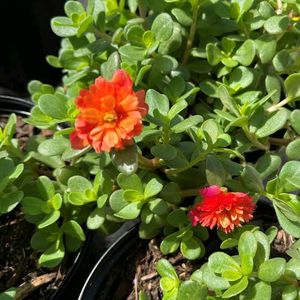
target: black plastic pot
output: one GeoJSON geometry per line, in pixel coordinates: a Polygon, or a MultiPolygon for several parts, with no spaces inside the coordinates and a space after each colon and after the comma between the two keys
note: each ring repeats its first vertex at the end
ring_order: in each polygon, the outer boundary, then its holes
{"type": "Polygon", "coordinates": [[[33,105],[30,101],[20,98],[10,96],[0,95],[0,112],[6,114],[15,113],[22,116],[29,116],[30,112],[31,109],[33,105]]]}
{"type": "Polygon", "coordinates": [[[79,296],[79,300],[112,300],[112,295],[115,290],[115,288],[118,284],[118,270],[116,270],[119,266],[129,254],[132,254],[133,250],[139,239],[138,234],[138,227],[136,223],[135,225],[127,230],[113,243],[100,258],[95,265],[87,279],[79,296]]]}

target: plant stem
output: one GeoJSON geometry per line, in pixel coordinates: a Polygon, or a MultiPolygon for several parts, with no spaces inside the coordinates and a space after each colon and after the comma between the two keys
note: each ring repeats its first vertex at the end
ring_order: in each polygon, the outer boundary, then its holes
{"type": "Polygon", "coordinates": [[[139,14],[141,18],[145,18],[146,16],[147,10],[145,2],[145,0],[139,0],[138,3],[139,14]]]}
{"type": "Polygon", "coordinates": [[[262,150],[267,151],[269,150],[269,145],[262,144],[256,137],[253,133],[252,134],[246,126],[243,126],[242,128],[246,136],[249,140],[254,145],[258,148],[262,150]]]}
{"type": "Polygon", "coordinates": [[[242,16],[239,22],[241,28],[244,33],[246,38],[249,39],[250,37],[248,30],[242,18],[242,16]]]}
{"type": "Polygon", "coordinates": [[[289,103],[292,100],[288,97],[286,98],[280,102],[276,104],[273,105],[266,110],[269,112],[273,112],[277,110],[283,106],[289,103]]]}
{"type": "Polygon", "coordinates": [[[161,167],[160,159],[158,158],[149,159],[143,156],[142,154],[138,153],[138,163],[140,168],[143,169],[150,170],[154,170],[160,167],[161,167]]]}
{"type": "Polygon", "coordinates": [[[289,144],[292,141],[288,139],[283,139],[279,138],[269,137],[269,143],[275,145],[281,145],[285,146],[289,144]]]}
{"type": "Polygon", "coordinates": [[[189,58],[190,50],[193,44],[197,27],[198,12],[199,12],[200,5],[198,2],[193,9],[193,15],[192,20],[193,20],[190,30],[187,42],[185,51],[183,56],[183,60],[182,62],[184,65],[188,63],[189,58]]]}
{"type": "Polygon", "coordinates": [[[205,152],[201,153],[198,157],[194,159],[186,166],[181,168],[175,169],[166,169],[165,172],[168,175],[173,175],[173,176],[185,171],[191,168],[202,161],[206,159],[206,157],[211,151],[211,149],[207,149],[205,152]]]}
{"type": "MultiPolygon", "coordinates": [[[[112,37],[108,34],[104,32],[99,31],[95,26],[94,26],[92,30],[92,31],[95,35],[98,38],[103,39],[111,43],[112,41],[112,37]]],[[[123,41],[120,41],[121,46],[122,45],[123,45],[127,44],[123,41]]]]}

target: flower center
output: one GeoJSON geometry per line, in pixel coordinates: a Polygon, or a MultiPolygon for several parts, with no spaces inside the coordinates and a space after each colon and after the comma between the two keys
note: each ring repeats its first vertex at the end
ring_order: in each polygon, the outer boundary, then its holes
{"type": "Polygon", "coordinates": [[[117,114],[113,111],[109,111],[111,112],[106,112],[104,115],[103,120],[106,122],[111,122],[116,120],[117,118],[117,114]]]}

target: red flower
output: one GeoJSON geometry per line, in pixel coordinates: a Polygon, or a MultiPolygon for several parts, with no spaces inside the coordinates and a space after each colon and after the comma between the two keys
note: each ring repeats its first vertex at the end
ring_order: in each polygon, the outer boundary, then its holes
{"type": "Polygon", "coordinates": [[[253,218],[253,212],[256,207],[251,197],[245,193],[237,192],[228,192],[223,190],[219,187],[214,185],[200,190],[199,191],[203,199],[202,202],[196,204],[189,212],[189,217],[194,227],[199,223],[203,226],[209,227],[211,230],[215,225],[226,233],[232,232],[235,227],[240,227],[242,222],[247,222],[253,218]]]}
{"type": "Polygon", "coordinates": [[[112,81],[108,81],[99,76],[87,91],[86,89],[81,90],[80,95],[76,98],[75,102],[80,112],[75,121],[75,129],[70,136],[72,147],[76,149],[81,149],[89,145],[93,147],[96,152],[110,151],[113,149],[121,149],[128,144],[131,144],[133,137],[139,135],[143,127],[141,118],[147,114],[148,107],[144,100],[145,96],[145,92],[141,90],[135,93],[132,88],[133,84],[128,74],[123,70],[117,70],[114,74],[112,81]]]}

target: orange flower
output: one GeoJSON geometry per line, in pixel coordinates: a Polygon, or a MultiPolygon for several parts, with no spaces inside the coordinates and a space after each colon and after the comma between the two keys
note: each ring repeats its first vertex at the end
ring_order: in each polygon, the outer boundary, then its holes
{"type": "Polygon", "coordinates": [[[75,121],[75,129],[70,136],[72,147],[76,149],[81,149],[89,145],[93,147],[96,152],[108,152],[114,149],[121,149],[125,146],[132,143],[133,137],[139,135],[143,129],[142,119],[147,113],[148,107],[144,100],[145,96],[145,92],[141,90],[135,93],[132,88],[133,84],[128,74],[123,70],[116,70],[112,80],[108,81],[99,76],[87,91],[86,89],[81,90],[80,95],[76,98],[75,102],[80,112],[75,121]]]}
{"type": "Polygon", "coordinates": [[[214,185],[200,190],[200,194],[203,198],[202,202],[196,204],[189,212],[189,217],[194,227],[199,223],[203,226],[209,227],[211,229],[217,225],[217,227],[227,233],[231,232],[236,227],[240,227],[242,222],[247,222],[253,218],[253,212],[256,207],[251,197],[245,193],[237,192],[228,192],[223,190],[218,186],[214,185]]]}

